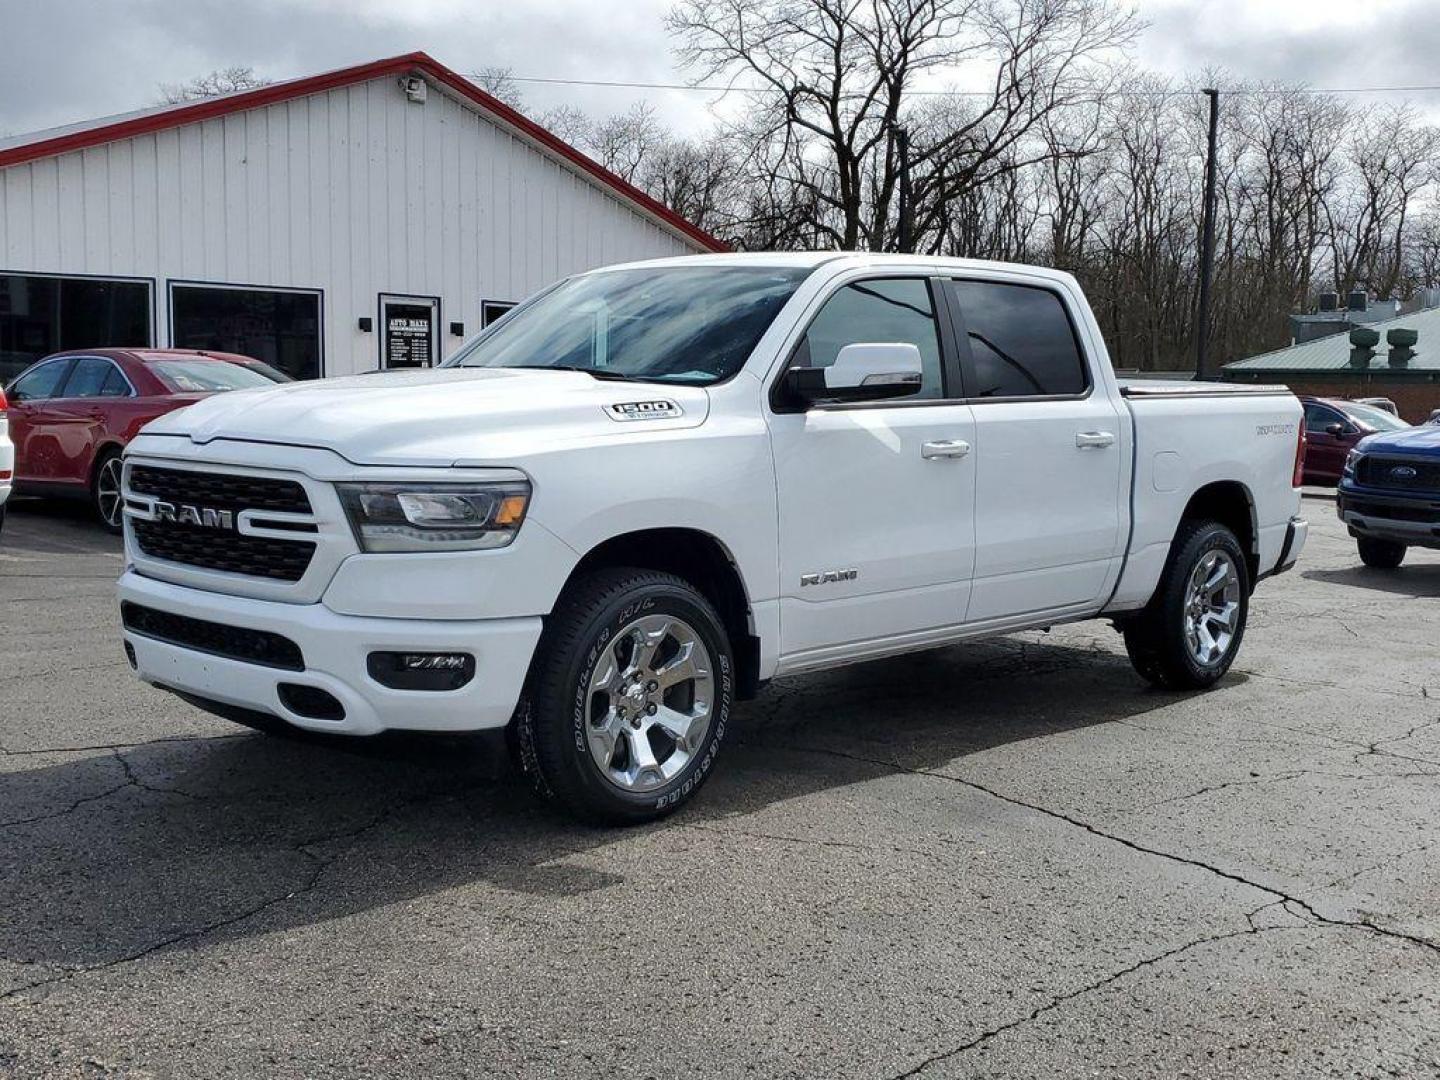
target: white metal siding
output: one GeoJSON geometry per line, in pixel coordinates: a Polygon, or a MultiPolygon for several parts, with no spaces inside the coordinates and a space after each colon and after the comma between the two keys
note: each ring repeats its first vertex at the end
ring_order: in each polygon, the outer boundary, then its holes
{"type": "Polygon", "coordinates": [[[464,322],[468,334],[480,329],[482,300],[516,301],[564,275],[610,263],[698,251],[606,188],[529,144],[431,83],[426,104],[409,103],[393,78],[385,78],[0,170],[0,271],[112,275],[156,280],[157,345],[169,345],[168,280],[322,289],[324,296],[326,374],[341,374],[377,366],[381,334],[357,331],[358,317],[376,317],[379,293],[441,296],[441,349],[447,354],[461,342],[447,332],[450,321],[464,322]]]}

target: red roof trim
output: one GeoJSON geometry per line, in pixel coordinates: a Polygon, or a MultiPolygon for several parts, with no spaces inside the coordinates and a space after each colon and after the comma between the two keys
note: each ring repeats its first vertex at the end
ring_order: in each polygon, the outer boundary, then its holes
{"type": "Polygon", "coordinates": [[[0,150],[0,168],[271,105],[388,75],[400,75],[418,71],[458,93],[538,145],[565,160],[661,222],[708,250],[728,251],[725,244],[526,117],[423,52],[415,52],[314,76],[296,79],[214,99],[203,100],[159,112],[0,150]]]}

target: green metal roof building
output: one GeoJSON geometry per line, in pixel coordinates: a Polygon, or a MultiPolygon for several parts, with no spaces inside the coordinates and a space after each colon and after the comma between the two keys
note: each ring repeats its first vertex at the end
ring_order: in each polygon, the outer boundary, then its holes
{"type": "Polygon", "coordinates": [[[1401,416],[1413,423],[1424,422],[1440,404],[1440,308],[1428,308],[1378,322],[1224,365],[1220,376],[1227,381],[1285,383],[1295,394],[1334,398],[1386,397],[1395,403],[1401,416]]]}
{"type": "Polygon", "coordinates": [[[1222,378],[1233,381],[1272,381],[1277,374],[1317,375],[1340,379],[1382,378],[1403,381],[1430,382],[1440,380],[1440,308],[1430,308],[1359,328],[1349,334],[1339,333],[1227,364],[1222,368],[1222,378]],[[1387,341],[1392,330],[1415,330],[1417,340],[1413,348],[1402,350],[1398,355],[1387,341]],[[1376,343],[1371,349],[1356,348],[1350,338],[1362,335],[1371,330],[1377,335],[1376,343]]]}

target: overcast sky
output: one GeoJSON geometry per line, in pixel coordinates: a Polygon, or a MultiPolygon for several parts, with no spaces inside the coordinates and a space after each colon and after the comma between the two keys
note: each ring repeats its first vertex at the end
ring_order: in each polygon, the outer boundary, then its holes
{"type": "MultiPolygon", "coordinates": [[[[671,0],[155,0],[0,0],[0,136],[136,109],[154,103],[161,82],[179,82],[222,66],[251,66],[264,76],[281,79],[422,49],[463,73],[482,67],[509,67],[518,75],[659,82],[681,81],[661,19],[671,0]]],[[[1440,21],[1430,0],[1138,0],[1139,15],[1150,24],[1133,51],[1136,64],[1174,75],[1222,67],[1236,80],[1294,80],[1325,87],[1440,83],[1440,21]]],[[[600,115],[621,110],[642,99],[652,102],[672,126],[691,129],[707,122],[707,96],[686,91],[648,91],[531,85],[523,87],[531,112],[569,103],[600,115]]],[[[1440,109],[1440,93],[1409,95],[1427,111],[1440,109]]]]}

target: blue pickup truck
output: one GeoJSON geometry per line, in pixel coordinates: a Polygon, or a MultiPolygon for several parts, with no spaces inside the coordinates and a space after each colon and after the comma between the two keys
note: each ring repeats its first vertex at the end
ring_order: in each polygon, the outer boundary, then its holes
{"type": "Polygon", "coordinates": [[[1360,559],[1367,566],[1392,570],[1402,563],[1408,547],[1414,546],[1440,549],[1440,425],[1428,424],[1397,431],[1378,433],[1360,441],[1348,455],[1338,489],[1338,514],[1358,543],[1360,559]]]}

